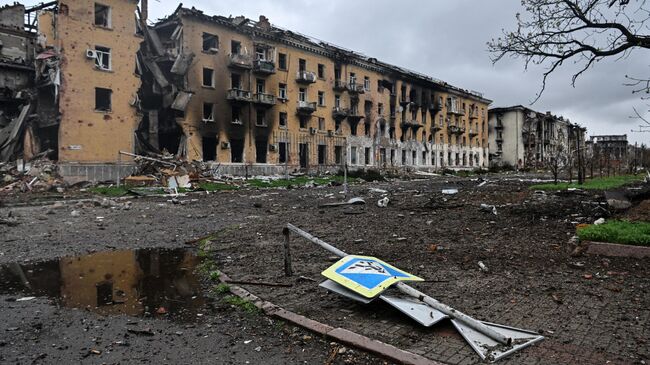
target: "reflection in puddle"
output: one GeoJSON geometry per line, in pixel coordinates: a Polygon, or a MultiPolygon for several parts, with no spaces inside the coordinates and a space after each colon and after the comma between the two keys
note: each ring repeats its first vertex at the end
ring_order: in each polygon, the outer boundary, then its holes
{"type": "Polygon", "coordinates": [[[112,315],[125,314],[133,316],[163,316],[183,320],[193,320],[206,302],[201,295],[200,281],[194,270],[200,261],[192,252],[182,249],[143,249],[139,250],[111,251],[32,264],[13,264],[0,266],[0,294],[47,296],[54,299],[63,306],[73,308],[82,308],[104,315],[112,315]]]}

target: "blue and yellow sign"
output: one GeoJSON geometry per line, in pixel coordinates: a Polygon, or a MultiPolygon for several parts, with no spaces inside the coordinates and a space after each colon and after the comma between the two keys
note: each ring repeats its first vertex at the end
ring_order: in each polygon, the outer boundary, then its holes
{"type": "Polygon", "coordinates": [[[376,258],[372,257],[350,255],[343,258],[322,273],[325,277],[367,298],[373,298],[378,295],[392,285],[401,281],[423,281],[423,279],[396,268],[376,258]]]}

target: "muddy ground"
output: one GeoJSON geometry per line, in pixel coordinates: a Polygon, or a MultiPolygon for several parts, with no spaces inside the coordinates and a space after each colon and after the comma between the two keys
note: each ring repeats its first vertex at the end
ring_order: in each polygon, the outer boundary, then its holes
{"type": "MultiPolygon", "coordinates": [[[[0,263],[29,262],[94,252],[152,247],[183,247],[196,238],[217,233],[209,248],[219,267],[233,279],[285,283],[292,287],[243,286],[262,298],[325,323],[346,328],[439,361],[456,364],[477,364],[480,360],[447,323],[430,329],[422,328],[383,304],[359,305],[317,288],[321,272],[332,263],[332,256],[309,242],[292,237],[294,278],[283,277],[281,227],[290,222],[350,253],[376,256],[428,280],[413,286],[479,319],[538,331],[547,338],[502,363],[551,364],[634,363],[648,362],[650,330],[650,270],[647,260],[573,256],[575,223],[589,223],[608,214],[601,192],[543,193],[531,191],[520,177],[490,176],[490,183],[479,187],[479,182],[469,178],[435,177],[419,180],[353,185],[347,197],[363,197],[369,204],[326,208],[318,204],[345,200],[341,187],[282,190],[243,190],[210,194],[190,194],[175,204],[166,198],[135,199],[129,210],[100,206],[90,203],[0,208],[0,216],[17,216],[18,226],[0,226],[0,263]],[[496,205],[497,215],[478,209],[481,203],[496,205]],[[375,202],[384,195],[391,199],[387,208],[379,208],[375,202]],[[457,188],[459,193],[450,197],[440,193],[443,188],[457,188]],[[488,272],[479,270],[479,260],[487,266],[488,272]],[[370,189],[386,189],[386,195],[370,189]]],[[[276,363],[325,363],[336,345],[326,341],[301,339],[307,334],[289,329],[281,331],[265,317],[254,317],[218,303],[206,309],[205,317],[191,326],[151,318],[107,317],[85,311],[55,307],[50,300],[40,298],[24,302],[6,301],[20,294],[3,294],[0,309],[4,321],[0,326],[0,359],[13,363],[76,361],[97,362],[175,362],[189,358],[201,363],[217,356],[225,362],[276,363]],[[129,347],[114,345],[123,339],[128,321],[143,321],[142,326],[157,328],[156,336],[128,336],[129,347]],[[243,344],[252,337],[259,345],[243,344]],[[88,353],[96,347],[100,354],[88,353]]],[[[377,363],[377,359],[357,352],[336,357],[335,361],[377,363]]],[[[638,205],[633,214],[644,218],[647,213],[638,205]]],[[[5,203],[9,205],[30,200],[23,197],[5,203]]]]}

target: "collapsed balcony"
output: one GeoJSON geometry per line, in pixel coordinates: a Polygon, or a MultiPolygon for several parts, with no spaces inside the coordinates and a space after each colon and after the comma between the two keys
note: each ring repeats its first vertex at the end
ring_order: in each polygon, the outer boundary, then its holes
{"type": "Polygon", "coordinates": [[[252,67],[252,61],[251,57],[245,54],[235,53],[229,55],[229,66],[235,68],[247,69],[251,69],[252,67]]]}
{"type": "Polygon", "coordinates": [[[237,103],[246,103],[251,101],[251,92],[249,91],[244,90],[235,88],[227,90],[227,94],[226,97],[229,101],[237,103]]]}

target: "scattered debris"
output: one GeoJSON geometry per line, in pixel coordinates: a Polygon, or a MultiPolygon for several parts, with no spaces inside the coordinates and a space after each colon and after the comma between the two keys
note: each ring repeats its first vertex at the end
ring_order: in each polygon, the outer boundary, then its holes
{"type": "Polygon", "coordinates": [[[495,215],[497,215],[497,210],[496,206],[492,205],[485,204],[481,204],[479,209],[482,211],[491,213],[495,215]]]}
{"type": "Polygon", "coordinates": [[[352,198],[345,202],[330,203],[322,204],[321,203],[320,207],[332,207],[350,205],[362,205],[367,203],[362,198],[354,197],[356,198],[352,198]]]}
{"type": "Polygon", "coordinates": [[[16,298],[16,302],[28,301],[32,300],[36,298],[35,296],[27,296],[29,297],[24,297],[17,299],[16,298]]]}
{"type": "Polygon", "coordinates": [[[629,200],[625,195],[625,194],[619,191],[606,191],[605,196],[607,203],[610,209],[619,211],[628,209],[633,205],[629,200]]]}
{"type": "Polygon", "coordinates": [[[482,272],[486,272],[487,273],[489,271],[487,266],[481,261],[479,261],[478,264],[479,267],[482,272]]]}
{"type": "Polygon", "coordinates": [[[447,195],[454,195],[458,193],[458,189],[443,189],[442,192],[442,194],[447,195]]]}
{"type": "Polygon", "coordinates": [[[594,222],[594,225],[600,225],[605,224],[606,220],[604,218],[600,218],[594,222]]]}
{"type": "Polygon", "coordinates": [[[388,206],[389,202],[390,201],[388,197],[385,197],[381,199],[377,202],[378,207],[384,208],[388,206]]]}

